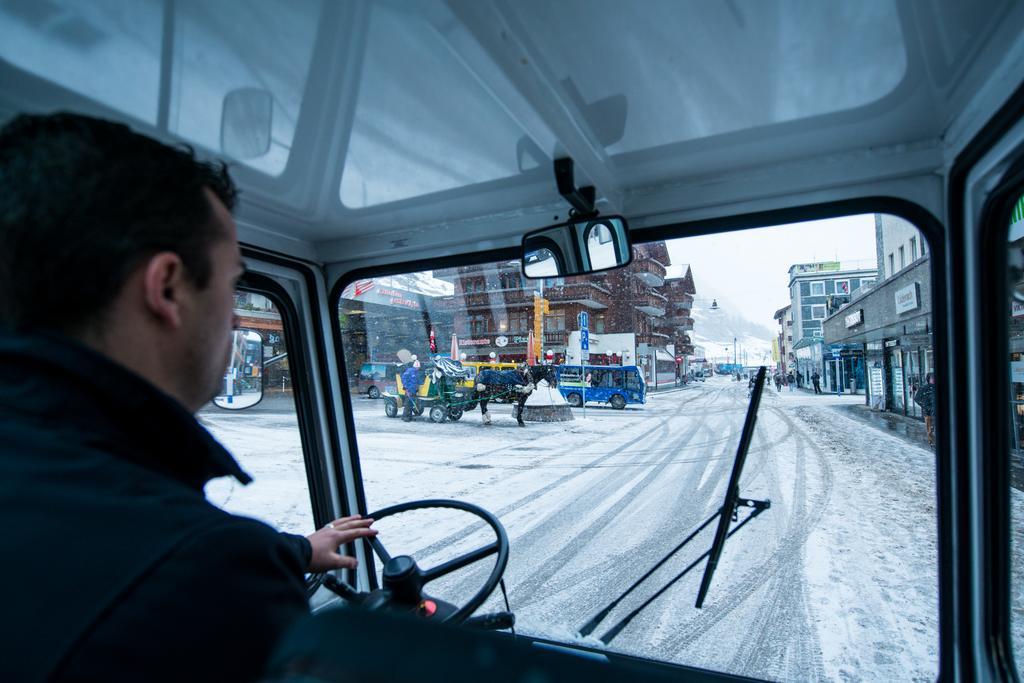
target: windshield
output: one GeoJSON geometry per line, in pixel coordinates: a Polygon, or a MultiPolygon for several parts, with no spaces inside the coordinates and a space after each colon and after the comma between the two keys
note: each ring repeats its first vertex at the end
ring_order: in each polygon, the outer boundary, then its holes
{"type": "MultiPolygon", "coordinates": [[[[933,429],[922,389],[933,369],[929,251],[920,231],[893,215],[868,215],[637,244],[630,266],[587,276],[527,280],[518,261],[485,262],[357,281],[340,293],[338,309],[346,367],[392,362],[453,358],[478,371],[471,381],[444,384],[426,372],[410,406],[403,387],[392,385],[375,400],[351,386],[351,401],[368,511],[421,498],[451,498],[476,503],[496,514],[509,533],[511,553],[505,579],[518,633],[772,680],[934,680],[938,671],[938,600],[933,429]],[[758,504],[727,511],[731,529],[701,608],[694,606],[740,440],[753,376],[766,367],[766,382],[739,487],[739,497],[758,504]],[[532,381],[515,380],[518,363],[531,365],[532,381]],[[506,382],[484,372],[485,363],[513,377],[506,382]]],[[[428,568],[491,540],[473,517],[437,512],[387,518],[378,527],[389,552],[409,554],[428,568]]],[[[431,593],[459,605],[480,586],[493,559],[431,585],[431,593]]],[[[498,590],[480,611],[504,610],[504,599],[498,590]]]]}

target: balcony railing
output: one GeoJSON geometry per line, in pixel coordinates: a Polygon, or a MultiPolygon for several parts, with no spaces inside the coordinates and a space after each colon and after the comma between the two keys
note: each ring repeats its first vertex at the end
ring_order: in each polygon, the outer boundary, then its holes
{"type": "Polygon", "coordinates": [[[657,317],[664,317],[666,310],[666,304],[665,297],[659,295],[655,296],[653,292],[642,292],[634,300],[635,307],[642,312],[657,317]]]}
{"type": "Polygon", "coordinates": [[[569,332],[564,330],[562,331],[545,331],[543,334],[543,344],[546,348],[550,346],[559,347],[564,347],[568,344],[569,332]]]}
{"type": "Polygon", "coordinates": [[[634,261],[629,267],[632,274],[649,286],[663,286],[666,275],[666,267],[651,257],[644,257],[634,261]]]}
{"type": "Polygon", "coordinates": [[[545,296],[552,304],[559,303],[580,303],[590,308],[604,309],[612,305],[612,296],[609,290],[595,283],[583,282],[575,282],[551,288],[545,292],[545,296]]]}
{"type": "Polygon", "coordinates": [[[486,308],[492,308],[499,309],[533,304],[533,294],[520,289],[498,289],[485,291],[466,293],[444,298],[445,306],[451,310],[486,308]]]}

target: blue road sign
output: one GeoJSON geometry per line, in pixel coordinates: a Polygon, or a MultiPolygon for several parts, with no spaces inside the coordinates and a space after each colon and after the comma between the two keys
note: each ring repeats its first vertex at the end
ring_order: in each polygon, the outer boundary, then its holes
{"type": "Polygon", "coordinates": [[[581,338],[581,350],[589,350],[589,332],[586,328],[582,328],[580,332],[581,338]]]}
{"type": "Polygon", "coordinates": [[[587,330],[589,327],[589,315],[587,311],[582,311],[578,314],[578,318],[579,328],[582,330],[587,330]]]}

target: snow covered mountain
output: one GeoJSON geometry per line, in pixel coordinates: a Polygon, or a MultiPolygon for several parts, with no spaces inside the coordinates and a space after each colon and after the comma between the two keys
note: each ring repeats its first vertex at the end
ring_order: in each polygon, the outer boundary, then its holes
{"type": "Polygon", "coordinates": [[[744,362],[744,351],[746,355],[746,364],[750,365],[766,363],[771,364],[772,339],[776,336],[771,328],[751,321],[739,314],[730,312],[738,310],[726,300],[718,298],[719,310],[711,310],[697,302],[693,305],[694,330],[690,333],[693,344],[704,347],[707,360],[733,361],[734,337],[736,341],[736,357],[739,362],[744,362]]]}

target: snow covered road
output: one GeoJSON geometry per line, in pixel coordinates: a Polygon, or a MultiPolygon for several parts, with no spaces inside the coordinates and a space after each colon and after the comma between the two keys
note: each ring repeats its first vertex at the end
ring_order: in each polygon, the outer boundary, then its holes
{"type": "MultiPolygon", "coordinates": [[[[771,500],[771,507],[728,540],[703,609],[694,609],[703,563],[650,604],[609,644],[612,649],[647,657],[777,680],[924,680],[936,677],[938,657],[935,473],[933,453],[845,416],[833,406],[863,399],[770,390],[764,396],[741,487],[742,497],[771,500]]],[[[494,425],[482,427],[478,411],[454,423],[434,424],[423,418],[409,424],[385,417],[380,401],[355,399],[357,435],[369,509],[421,498],[452,498],[476,503],[498,515],[510,535],[511,557],[505,577],[520,630],[560,640],[576,639],[600,646],[599,636],[656,592],[711,545],[713,524],[630,595],[586,639],[575,634],[584,623],[646,572],[721,505],[747,403],[745,384],[719,378],[681,390],[652,395],[647,405],[620,411],[590,406],[572,422],[516,426],[507,406],[492,406],[494,425]]],[[[392,554],[412,554],[426,568],[490,541],[489,531],[464,513],[425,510],[380,521],[381,539],[392,554]]],[[[255,476],[286,481],[283,451],[304,482],[296,436],[262,427],[278,415],[212,412],[202,418],[255,476]]],[[[489,559],[429,586],[432,593],[459,603],[478,588],[493,562],[489,559]]],[[[296,522],[294,485],[246,499],[242,509],[250,513],[266,498],[265,518],[296,522]]],[[[212,500],[228,495],[227,507],[244,500],[215,481],[207,488],[212,500]]],[[[499,590],[483,610],[504,608],[499,590]]]]}

